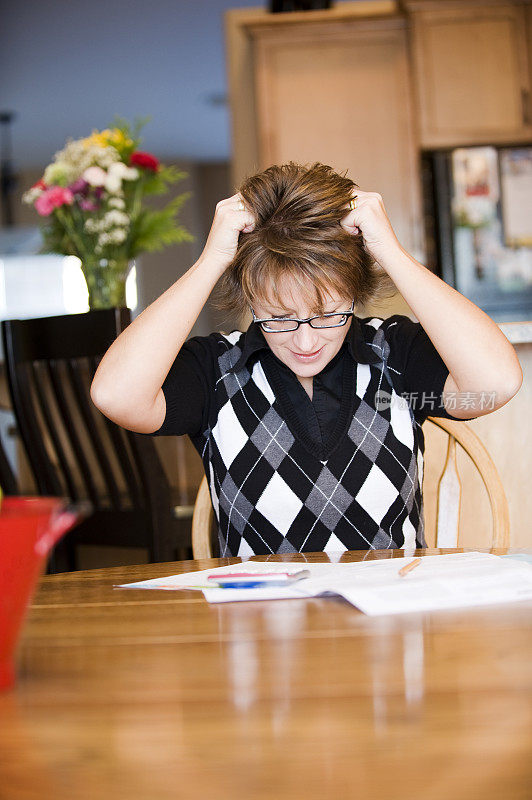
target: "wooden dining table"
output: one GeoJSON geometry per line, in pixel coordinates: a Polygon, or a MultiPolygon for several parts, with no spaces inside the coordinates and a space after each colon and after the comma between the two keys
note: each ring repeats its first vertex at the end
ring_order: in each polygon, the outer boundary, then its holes
{"type": "MultiPolygon", "coordinates": [[[[119,589],[114,585],[231,563],[239,559],[215,559],[101,569],[44,576],[26,620],[18,655],[18,674],[15,688],[0,695],[0,800],[155,800],[199,798],[222,800],[343,800],[351,797],[366,800],[530,799],[532,795],[532,604],[523,602],[470,609],[369,617],[338,597],[208,604],[201,592],[119,589]]],[[[346,552],[342,561],[404,557],[403,551],[346,552]]],[[[329,560],[322,553],[274,557],[288,562],[329,560]]],[[[425,550],[418,555],[453,551],[425,550]]]]}

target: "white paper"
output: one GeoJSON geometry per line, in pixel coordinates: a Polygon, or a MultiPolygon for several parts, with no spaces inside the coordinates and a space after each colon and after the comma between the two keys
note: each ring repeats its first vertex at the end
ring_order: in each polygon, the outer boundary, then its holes
{"type": "MultiPolygon", "coordinates": [[[[230,572],[240,569],[237,564],[125,585],[119,588],[168,589],[201,588],[207,601],[211,603],[284,599],[299,599],[329,594],[341,596],[368,615],[389,614],[477,606],[523,600],[532,600],[532,565],[523,561],[508,559],[486,553],[468,552],[423,557],[419,566],[402,578],[397,572],[412,559],[391,558],[341,564],[321,563],[305,563],[304,567],[311,572],[311,576],[287,587],[270,587],[251,589],[235,589],[213,588],[206,580],[209,575],[230,572]]],[[[264,562],[246,561],[245,572],[283,572],[300,570],[301,562],[264,562]]]]}
{"type": "Polygon", "coordinates": [[[480,557],[453,560],[454,554],[445,556],[430,556],[423,558],[420,565],[402,578],[393,573],[383,564],[384,569],[358,576],[357,581],[350,586],[341,586],[339,593],[348,601],[367,614],[374,615],[473,607],[523,600],[532,600],[532,567],[526,563],[507,560],[488,554],[474,554],[480,557]]]}
{"type": "MultiPolygon", "coordinates": [[[[114,588],[161,589],[169,590],[186,589],[211,589],[212,585],[207,579],[209,575],[232,573],[239,571],[250,573],[258,572],[279,573],[296,572],[304,568],[315,574],[321,574],[328,571],[337,566],[352,566],[351,564],[341,565],[326,563],[310,564],[306,562],[275,562],[253,561],[248,560],[243,565],[234,564],[208,569],[120,585],[114,588]]],[[[240,589],[236,590],[224,589],[224,592],[238,591],[239,593],[247,590],[240,589]]]]}

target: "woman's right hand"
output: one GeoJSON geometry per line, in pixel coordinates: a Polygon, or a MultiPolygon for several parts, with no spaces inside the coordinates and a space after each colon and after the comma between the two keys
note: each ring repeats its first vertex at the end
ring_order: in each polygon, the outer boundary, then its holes
{"type": "Polygon", "coordinates": [[[255,228],[255,217],[246,209],[243,199],[239,193],[231,197],[218,202],[213,221],[203,252],[202,257],[217,265],[221,271],[225,271],[233,259],[236,253],[240,233],[249,233],[255,228]]]}

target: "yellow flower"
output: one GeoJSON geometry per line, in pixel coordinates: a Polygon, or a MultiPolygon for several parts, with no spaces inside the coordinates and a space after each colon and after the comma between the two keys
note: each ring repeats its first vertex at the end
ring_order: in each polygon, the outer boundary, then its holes
{"type": "Polygon", "coordinates": [[[118,149],[129,147],[133,146],[133,141],[120,129],[116,128],[109,132],[108,138],[110,143],[118,149]]]}
{"type": "Polygon", "coordinates": [[[118,127],[113,129],[105,129],[101,131],[93,130],[91,136],[82,140],[84,147],[89,148],[93,146],[102,147],[114,146],[119,152],[123,149],[129,148],[133,145],[133,141],[118,127]]]}
{"type": "Polygon", "coordinates": [[[90,137],[86,137],[83,141],[84,146],[88,148],[93,146],[104,147],[108,145],[107,139],[105,135],[109,131],[104,131],[100,132],[94,129],[90,137]]]}

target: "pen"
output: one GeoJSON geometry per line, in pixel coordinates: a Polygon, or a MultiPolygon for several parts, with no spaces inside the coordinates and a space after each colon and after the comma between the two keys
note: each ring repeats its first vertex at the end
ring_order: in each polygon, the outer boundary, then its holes
{"type": "Polygon", "coordinates": [[[398,576],[402,577],[406,576],[409,572],[417,567],[421,562],[421,558],[416,558],[398,571],[398,576]]]}
{"type": "MultiPolygon", "coordinates": [[[[219,584],[216,588],[227,589],[245,589],[266,588],[270,588],[272,585],[270,581],[269,583],[262,581],[255,581],[247,583],[237,582],[224,582],[223,584],[219,584]]],[[[272,584],[276,587],[280,585],[278,584],[272,584]]],[[[281,584],[282,586],[287,584],[281,584]]]]}
{"type": "Polygon", "coordinates": [[[292,573],[270,572],[263,573],[253,572],[214,573],[208,576],[207,583],[217,584],[217,588],[237,589],[241,588],[246,589],[280,587],[288,587],[302,579],[310,576],[310,571],[302,569],[292,573]]]}

